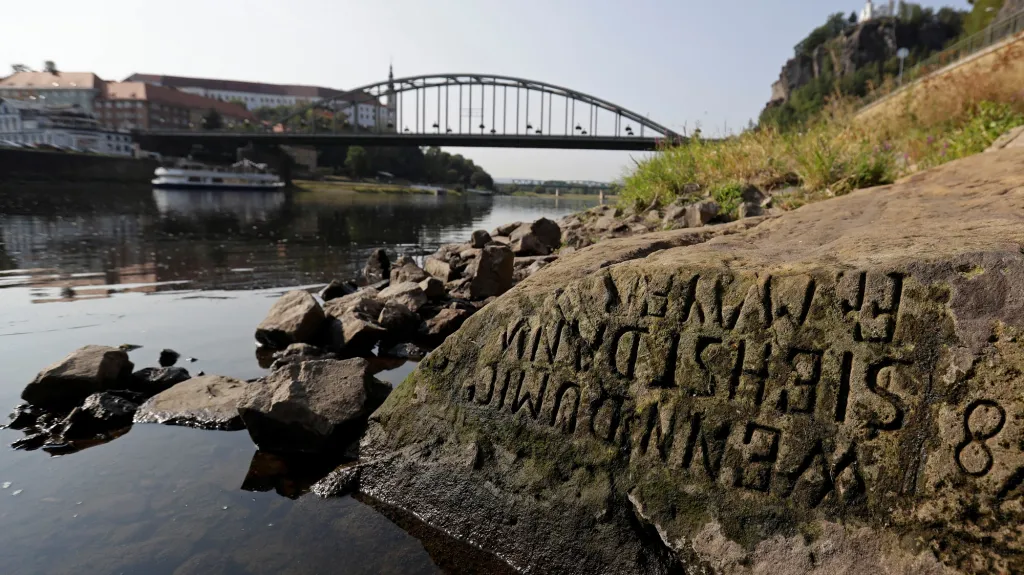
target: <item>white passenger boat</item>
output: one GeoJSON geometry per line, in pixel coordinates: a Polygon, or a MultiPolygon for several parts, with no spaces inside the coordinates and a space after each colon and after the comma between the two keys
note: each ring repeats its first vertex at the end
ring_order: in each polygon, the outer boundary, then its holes
{"type": "Polygon", "coordinates": [[[266,164],[258,164],[245,159],[229,167],[211,166],[190,160],[183,160],[171,167],[160,167],[156,169],[152,184],[157,188],[223,190],[276,190],[282,188],[284,184],[279,177],[268,170],[266,164]]]}

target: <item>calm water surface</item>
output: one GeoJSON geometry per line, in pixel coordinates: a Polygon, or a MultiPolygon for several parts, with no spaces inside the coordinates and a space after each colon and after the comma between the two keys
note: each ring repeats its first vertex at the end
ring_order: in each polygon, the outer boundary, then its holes
{"type": "MultiPolygon", "coordinates": [[[[137,368],[156,365],[160,349],[171,348],[198,361],[180,364],[191,370],[246,379],[263,375],[254,354],[253,330],[278,295],[294,286],[312,286],[357,274],[371,250],[381,247],[422,257],[442,243],[465,240],[473,230],[545,216],[554,218],[592,206],[593,202],[522,198],[441,198],[403,195],[174,192],[127,187],[0,187],[0,411],[17,405],[22,387],[42,368],[83,344],[142,345],[130,354],[137,368]]],[[[492,568],[473,553],[403,515],[364,498],[319,499],[304,490],[323,470],[290,464],[258,452],[245,432],[215,432],[141,424],[115,441],[56,458],[42,451],[22,452],[6,447],[23,434],[0,429],[0,574],[67,573],[484,573],[492,568]]],[[[377,376],[396,385],[415,367],[407,364],[377,376]]]]}

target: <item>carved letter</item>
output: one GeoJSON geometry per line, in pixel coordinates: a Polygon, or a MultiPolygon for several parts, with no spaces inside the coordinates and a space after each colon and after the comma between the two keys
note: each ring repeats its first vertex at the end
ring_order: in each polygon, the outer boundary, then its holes
{"type": "Polygon", "coordinates": [[[745,469],[741,466],[735,469],[734,486],[767,493],[771,486],[773,467],[778,457],[779,445],[782,432],[778,429],[749,422],[746,427],[743,439],[743,443],[747,448],[748,455],[745,460],[748,465],[745,469]]]}
{"type": "Polygon", "coordinates": [[[576,428],[577,416],[581,397],[580,388],[573,384],[563,384],[556,393],[552,415],[551,425],[559,429],[564,433],[570,433],[574,432],[576,428]]]}
{"type": "Polygon", "coordinates": [[[731,422],[726,422],[716,426],[712,424],[708,425],[711,429],[709,434],[705,430],[705,421],[700,413],[694,413],[691,418],[689,432],[682,460],[682,467],[690,469],[697,450],[701,451],[701,461],[707,476],[713,480],[717,480],[721,470],[721,465],[725,452],[726,444],[731,428],[731,422]]]}

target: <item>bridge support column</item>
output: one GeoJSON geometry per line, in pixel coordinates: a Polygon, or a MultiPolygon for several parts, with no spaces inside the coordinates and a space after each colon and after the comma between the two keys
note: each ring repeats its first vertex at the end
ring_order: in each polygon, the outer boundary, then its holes
{"type": "Polygon", "coordinates": [[[605,193],[603,189],[599,191],[599,205],[605,205],[605,193]]]}

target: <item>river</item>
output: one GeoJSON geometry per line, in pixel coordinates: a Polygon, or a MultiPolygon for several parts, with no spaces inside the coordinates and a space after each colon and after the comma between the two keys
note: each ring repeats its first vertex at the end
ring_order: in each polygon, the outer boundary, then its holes
{"type": "MultiPolygon", "coordinates": [[[[195,362],[180,363],[194,375],[200,371],[246,379],[264,375],[256,360],[252,332],[278,295],[295,286],[312,286],[357,275],[370,251],[380,247],[422,258],[443,243],[466,240],[473,230],[544,216],[553,218],[597,204],[593,201],[503,197],[439,197],[403,194],[178,192],[92,185],[77,187],[2,187],[0,200],[0,410],[17,406],[22,388],[39,370],[84,344],[142,346],[129,354],[137,368],[156,365],[160,349],[171,348],[195,362]]],[[[143,574],[228,573],[472,573],[498,570],[491,559],[422,526],[413,519],[363,497],[322,500],[306,492],[310,483],[325,472],[315,464],[299,466],[257,451],[245,432],[215,432],[154,425],[136,425],[122,438],[68,455],[52,456],[43,451],[15,451],[7,446],[23,434],[0,429],[0,571],[6,574],[97,573],[143,574]]],[[[396,385],[416,366],[407,363],[377,376],[396,385]]]]}

